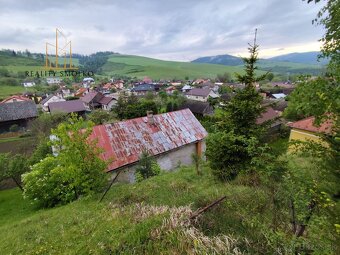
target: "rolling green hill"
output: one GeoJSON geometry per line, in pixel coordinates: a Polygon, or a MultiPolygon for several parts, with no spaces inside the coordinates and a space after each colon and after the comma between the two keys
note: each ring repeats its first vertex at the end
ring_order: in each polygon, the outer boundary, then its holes
{"type": "MultiPolygon", "coordinates": [[[[320,62],[317,61],[318,52],[309,52],[305,53],[294,53],[275,57],[267,59],[259,59],[258,65],[260,70],[269,71],[285,75],[288,73],[291,74],[305,74],[318,75],[323,72],[325,68],[324,65],[327,64],[327,60],[323,60],[320,62]]],[[[231,55],[219,55],[215,56],[203,57],[191,61],[194,63],[203,63],[218,64],[228,66],[242,66],[242,59],[231,55]]]]}
{"type": "MultiPolygon", "coordinates": [[[[160,60],[146,57],[130,55],[112,54],[101,68],[100,77],[104,76],[109,77],[115,75],[120,75],[141,78],[147,76],[154,79],[183,79],[187,78],[191,79],[198,78],[215,78],[219,74],[227,72],[233,75],[235,72],[242,73],[243,69],[243,65],[228,65],[204,63],[169,61],[160,60]]],[[[287,73],[294,74],[306,73],[315,75],[319,74],[323,71],[323,67],[320,65],[313,65],[301,63],[283,62],[268,60],[260,60],[258,65],[260,70],[259,73],[264,73],[265,71],[269,71],[286,75],[287,73]]],[[[19,56],[0,55],[0,69],[4,68],[11,72],[13,75],[17,75],[18,72],[22,72],[28,70],[36,71],[37,70],[41,70],[44,64],[42,60],[19,56]]],[[[77,58],[73,58],[73,63],[77,65],[79,64],[79,60],[77,58]]]]}
{"type": "Polygon", "coordinates": [[[102,68],[103,73],[107,75],[114,75],[114,74],[130,76],[141,78],[148,76],[154,79],[183,79],[187,76],[189,79],[198,78],[215,78],[217,74],[223,74],[224,72],[228,72],[232,74],[235,72],[242,72],[243,68],[242,67],[226,66],[211,64],[194,63],[186,62],[164,61],[145,57],[128,55],[115,55],[110,56],[107,63],[102,68]]]}
{"type": "Polygon", "coordinates": [[[260,60],[258,63],[259,69],[262,70],[269,71],[282,74],[284,75],[288,73],[291,74],[305,74],[318,75],[325,71],[325,67],[321,65],[298,63],[280,61],[264,60],[260,60]]]}

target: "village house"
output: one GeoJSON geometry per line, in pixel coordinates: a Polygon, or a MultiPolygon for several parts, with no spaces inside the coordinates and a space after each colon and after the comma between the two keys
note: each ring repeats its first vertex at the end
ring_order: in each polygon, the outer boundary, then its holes
{"type": "Polygon", "coordinates": [[[85,115],[85,111],[86,111],[84,104],[81,100],[68,100],[70,101],[54,102],[53,102],[48,105],[49,111],[51,113],[63,112],[64,113],[75,113],[79,115],[85,115]]]}
{"type": "Polygon", "coordinates": [[[219,97],[217,94],[210,89],[194,88],[185,94],[185,95],[188,99],[200,101],[205,102],[207,102],[209,97],[215,98],[219,97]]]}
{"type": "Polygon", "coordinates": [[[117,103],[117,99],[113,97],[109,96],[103,96],[99,101],[99,102],[101,105],[103,110],[105,110],[110,111],[117,103]]]}
{"type": "Polygon", "coordinates": [[[83,79],[82,84],[84,88],[90,88],[91,85],[95,83],[95,80],[94,79],[90,77],[87,77],[83,79]]]}
{"type": "Polygon", "coordinates": [[[321,142],[320,134],[330,134],[332,133],[332,129],[333,123],[330,119],[322,123],[318,126],[314,124],[315,118],[313,117],[309,117],[295,122],[291,122],[287,124],[291,129],[290,134],[289,141],[297,140],[302,141],[308,141],[321,142]]]}
{"type": "Polygon", "coordinates": [[[120,90],[124,88],[124,81],[122,80],[117,80],[113,82],[113,86],[118,90],[120,90]]]}
{"type": "Polygon", "coordinates": [[[47,76],[46,81],[48,84],[49,85],[60,84],[62,81],[62,79],[58,77],[48,77],[47,76]]]}
{"type": "Polygon", "coordinates": [[[281,116],[281,112],[274,110],[273,107],[269,106],[266,106],[266,109],[256,121],[256,124],[262,124],[266,122],[271,122],[268,128],[268,133],[274,133],[279,131],[281,126],[282,122],[280,118],[281,116]]]}
{"type": "Polygon", "coordinates": [[[139,160],[139,157],[143,151],[147,151],[150,155],[154,156],[162,170],[169,171],[175,169],[179,164],[186,165],[192,164],[192,154],[196,153],[201,156],[205,150],[205,139],[207,135],[206,131],[189,109],[183,109],[178,111],[155,115],[151,113],[144,117],[127,120],[110,124],[99,125],[94,127],[90,139],[97,139],[99,147],[105,149],[101,156],[103,160],[112,160],[107,171],[115,175],[121,170],[118,181],[135,182],[135,167],[139,160]]]}
{"type": "Polygon", "coordinates": [[[187,84],[183,86],[182,91],[183,93],[188,92],[192,89],[193,89],[193,87],[187,84]]]}
{"type": "Polygon", "coordinates": [[[104,94],[109,94],[114,87],[112,83],[108,83],[104,84],[101,88],[101,92],[104,94]]]}
{"type": "Polygon", "coordinates": [[[286,97],[287,96],[283,93],[273,93],[269,96],[274,99],[282,99],[286,97]]]}
{"type": "Polygon", "coordinates": [[[102,93],[94,91],[89,91],[85,96],[81,97],[81,99],[83,102],[87,111],[90,111],[97,108],[101,108],[101,104],[99,102],[102,97],[104,97],[104,95],[102,93]]]}
{"type": "Polygon", "coordinates": [[[177,90],[175,86],[170,86],[166,88],[165,91],[167,94],[173,94],[173,92],[177,90]]]}
{"type": "Polygon", "coordinates": [[[27,97],[19,95],[13,95],[15,96],[11,96],[7,98],[0,102],[0,104],[5,103],[19,102],[26,101],[32,101],[27,97]]]}
{"type": "Polygon", "coordinates": [[[28,81],[24,81],[20,84],[27,88],[28,87],[32,87],[36,85],[34,81],[30,81],[26,80],[28,81]]]}
{"type": "Polygon", "coordinates": [[[170,83],[170,85],[175,86],[181,86],[182,85],[182,81],[174,81],[170,83]]]}
{"type": "Polygon", "coordinates": [[[142,82],[145,84],[149,84],[153,82],[151,78],[146,76],[146,77],[143,78],[142,82]]]}
{"type": "Polygon", "coordinates": [[[153,93],[155,93],[155,86],[152,84],[140,84],[142,85],[135,86],[135,87],[131,89],[131,92],[137,95],[144,95],[148,93],[148,92],[153,93]]]}
{"type": "Polygon", "coordinates": [[[207,80],[201,79],[197,79],[192,82],[193,85],[197,85],[201,84],[207,80]]]}
{"type": "Polygon", "coordinates": [[[42,105],[42,109],[46,112],[50,111],[48,107],[50,103],[57,102],[61,102],[66,101],[63,97],[56,95],[52,94],[48,96],[39,103],[42,105]]]}
{"type": "Polygon", "coordinates": [[[73,97],[74,95],[73,91],[72,93],[71,90],[65,87],[64,88],[60,88],[55,92],[55,96],[56,95],[62,98],[73,97]]]}
{"type": "Polygon", "coordinates": [[[79,88],[74,94],[75,97],[82,97],[86,95],[89,91],[89,89],[85,88],[79,88]]]}
{"type": "Polygon", "coordinates": [[[94,91],[90,91],[84,96],[80,98],[84,104],[87,111],[92,111],[90,110],[101,108],[105,110],[111,110],[113,106],[117,103],[117,100],[113,97],[108,96],[104,96],[102,93],[94,91]]]}
{"type": "Polygon", "coordinates": [[[8,131],[12,125],[16,124],[20,127],[26,127],[29,120],[31,120],[37,117],[38,116],[38,112],[35,103],[31,100],[24,100],[22,101],[15,101],[3,103],[0,103],[0,131],[8,131]]]}
{"type": "Polygon", "coordinates": [[[181,107],[179,108],[184,109],[188,108],[195,116],[200,117],[206,116],[209,115],[213,115],[214,111],[213,107],[207,102],[203,102],[194,100],[186,100],[181,106],[181,107]]]}

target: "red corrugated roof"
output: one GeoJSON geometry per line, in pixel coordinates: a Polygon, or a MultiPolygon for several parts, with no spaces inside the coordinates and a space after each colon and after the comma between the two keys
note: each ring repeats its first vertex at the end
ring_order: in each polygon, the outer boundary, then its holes
{"type": "Polygon", "coordinates": [[[332,130],[333,122],[330,120],[328,120],[324,122],[319,126],[315,126],[314,123],[315,119],[314,117],[310,117],[305,119],[290,123],[287,125],[293,128],[304,130],[312,132],[321,133],[326,133],[328,134],[332,132],[332,130]]]}
{"type": "Polygon", "coordinates": [[[24,96],[18,95],[13,95],[15,96],[11,96],[7,98],[0,102],[1,103],[5,103],[11,100],[15,99],[19,101],[30,101],[32,100],[24,96]]]}
{"type": "Polygon", "coordinates": [[[139,157],[143,150],[147,151],[152,155],[157,155],[203,139],[207,136],[207,132],[189,109],[186,109],[152,116],[155,124],[149,124],[146,117],[137,118],[110,124],[100,125],[94,127],[90,139],[97,139],[99,147],[105,149],[101,156],[103,160],[114,159],[108,168],[108,172],[118,168],[138,161],[139,157]]]}

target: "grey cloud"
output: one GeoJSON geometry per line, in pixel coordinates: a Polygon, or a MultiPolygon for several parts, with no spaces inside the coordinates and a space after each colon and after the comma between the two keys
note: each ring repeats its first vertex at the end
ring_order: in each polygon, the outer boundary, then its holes
{"type": "Polygon", "coordinates": [[[27,0],[8,1],[0,0],[0,48],[32,49],[36,50],[43,49],[42,44],[47,40],[53,39],[55,27],[61,28],[74,42],[74,50],[86,54],[96,51],[110,50],[123,53],[150,56],[160,56],[164,58],[189,60],[208,53],[213,54],[230,53],[246,51],[247,43],[252,40],[254,29],[259,28],[258,40],[262,48],[269,49],[285,48],[296,44],[316,42],[321,36],[323,32],[321,27],[312,26],[311,22],[322,5],[308,5],[304,2],[295,0],[240,0],[236,1],[226,0],[175,0],[171,1],[163,0],[119,0],[115,1],[103,0],[92,1],[88,0],[59,1],[27,0]]]}

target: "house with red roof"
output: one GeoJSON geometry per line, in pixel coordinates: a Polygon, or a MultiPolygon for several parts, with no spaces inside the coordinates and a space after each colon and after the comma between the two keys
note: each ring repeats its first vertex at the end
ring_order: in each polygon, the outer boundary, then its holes
{"type": "Polygon", "coordinates": [[[175,169],[179,164],[186,165],[192,164],[192,154],[202,155],[205,150],[205,140],[207,133],[204,128],[189,109],[185,109],[177,111],[154,115],[149,111],[147,116],[114,123],[95,126],[89,139],[95,139],[98,141],[97,145],[105,151],[101,155],[102,159],[111,161],[106,171],[115,174],[120,173],[118,179],[121,181],[134,182],[135,178],[135,167],[142,152],[146,151],[155,158],[162,169],[168,171],[175,169]]]}
{"type": "Polygon", "coordinates": [[[320,134],[331,134],[332,132],[332,128],[333,124],[332,120],[329,119],[318,125],[315,124],[315,117],[312,116],[295,122],[288,123],[288,124],[291,128],[289,141],[295,140],[306,141],[312,141],[319,142],[321,141],[320,134]]]}
{"type": "Polygon", "coordinates": [[[0,102],[1,103],[6,103],[19,102],[26,101],[30,101],[32,100],[27,97],[19,95],[13,95],[15,96],[11,96],[7,98],[0,102]]]}

